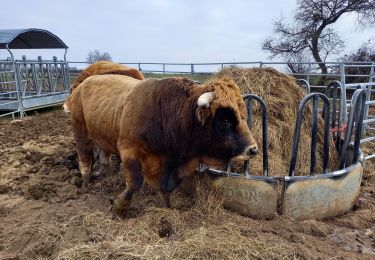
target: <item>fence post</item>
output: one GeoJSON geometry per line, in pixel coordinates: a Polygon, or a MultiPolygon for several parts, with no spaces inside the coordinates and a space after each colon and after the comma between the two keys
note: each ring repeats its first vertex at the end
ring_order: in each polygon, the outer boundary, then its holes
{"type": "Polygon", "coordinates": [[[194,68],[194,64],[191,64],[191,74],[194,74],[195,73],[194,68]]]}
{"type": "Polygon", "coordinates": [[[342,85],[342,89],[343,91],[342,96],[343,100],[344,112],[343,110],[344,116],[343,114],[344,123],[346,123],[348,118],[348,113],[346,93],[346,87],[345,83],[346,79],[345,72],[345,65],[344,63],[340,63],[340,81],[342,85]]]}
{"type": "Polygon", "coordinates": [[[345,84],[345,67],[344,63],[340,63],[340,81],[344,86],[345,84]]]}
{"type": "Polygon", "coordinates": [[[163,62],[163,74],[165,74],[165,64],[163,62]]]}
{"type": "Polygon", "coordinates": [[[307,78],[307,82],[311,85],[310,79],[311,73],[311,63],[308,64],[307,78]]]}

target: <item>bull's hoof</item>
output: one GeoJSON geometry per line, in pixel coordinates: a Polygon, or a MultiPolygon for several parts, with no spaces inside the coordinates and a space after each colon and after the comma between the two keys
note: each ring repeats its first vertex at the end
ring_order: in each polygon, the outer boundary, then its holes
{"type": "Polygon", "coordinates": [[[118,198],[114,200],[112,206],[112,212],[119,217],[124,217],[126,214],[128,210],[130,202],[120,198],[118,198]]]}
{"type": "Polygon", "coordinates": [[[82,181],[81,190],[85,190],[88,191],[88,186],[90,178],[90,176],[88,175],[83,175],[82,177],[82,181]]]}
{"type": "Polygon", "coordinates": [[[89,191],[88,185],[84,185],[82,184],[80,191],[80,192],[84,194],[84,193],[88,193],[89,191]]]}

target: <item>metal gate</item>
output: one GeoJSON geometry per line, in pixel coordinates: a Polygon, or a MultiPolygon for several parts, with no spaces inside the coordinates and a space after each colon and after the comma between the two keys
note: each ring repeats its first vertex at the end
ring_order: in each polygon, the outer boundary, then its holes
{"type": "Polygon", "coordinates": [[[6,49],[11,56],[5,60],[0,60],[0,116],[14,115],[19,114],[21,118],[27,110],[56,105],[63,103],[68,95],[70,84],[69,76],[66,59],[67,47],[59,38],[48,31],[39,29],[21,29],[17,30],[0,30],[0,49],[6,49]],[[65,48],[64,59],[59,61],[55,55],[52,60],[43,60],[41,56],[34,60],[27,59],[23,55],[21,60],[16,60],[11,49],[42,49],[45,48],[65,48]]]}

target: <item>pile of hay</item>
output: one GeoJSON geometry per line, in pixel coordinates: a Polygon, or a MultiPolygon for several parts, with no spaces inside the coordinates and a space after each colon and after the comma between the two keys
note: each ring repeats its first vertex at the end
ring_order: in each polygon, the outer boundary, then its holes
{"type": "MultiPolygon", "coordinates": [[[[293,137],[298,108],[300,102],[306,94],[305,90],[297,84],[294,78],[271,68],[250,68],[228,67],[215,74],[213,79],[218,78],[228,77],[234,80],[241,89],[242,94],[255,94],[261,97],[266,103],[268,107],[268,129],[269,151],[269,175],[280,176],[287,175],[289,170],[293,137]]],[[[310,171],[310,154],[311,140],[312,110],[311,106],[307,106],[302,127],[295,175],[307,175],[310,171]]],[[[257,156],[250,161],[250,173],[254,175],[262,175],[262,147],[261,108],[254,103],[252,132],[257,141],[260,152],[257,156]]],[[[317,173],[322,173],[323,129],[323,120],[319,116],[318,129],[317,162],[317,173]]],[[[337,169],[338,165],[337,153],[334,146],[333,140],[331,138],[330,151],[329,166],[331,170],[337,169]]]]}

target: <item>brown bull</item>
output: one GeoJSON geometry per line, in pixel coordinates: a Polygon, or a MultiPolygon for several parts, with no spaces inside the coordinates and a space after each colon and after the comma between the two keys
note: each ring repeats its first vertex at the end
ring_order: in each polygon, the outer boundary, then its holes
{"type": "Polygon", "coordinates": [[[201,158],[208,157],[226,161],[234,157],[246,154],[250,150],[254,153],[256,149],[256,144],[247,124],[247,115],[246,106],[235,83],[229,80],[219,80],[208,85],[197,85],[193,81],[182,78],[151,79],[140,81],[127,77],[115,75],[91,76],[76,88],[68,100],[71,113],[74,135],[76,140],[80,166],[84,185],[87,185],[92,165],[92,151],[93,143],[97,144],[108,153],[120,154],[126,181],[126,188],[114,202],[113,209],[116,213],[123,214],[128,208],[131,201],[132,194],[142,186],[144,180],[151,186],[160,190],[165,206],[169,206],[169,195],[179,184],[184,177],[192,174],[197,167],[201,158]]]}

